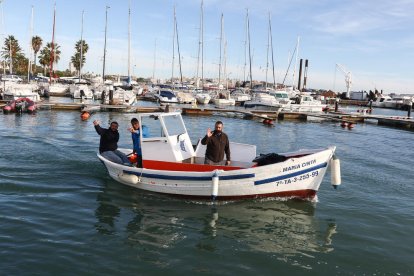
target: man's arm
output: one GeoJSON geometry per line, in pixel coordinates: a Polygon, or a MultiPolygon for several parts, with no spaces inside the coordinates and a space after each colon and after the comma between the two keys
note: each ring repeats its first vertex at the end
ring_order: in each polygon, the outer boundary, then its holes
{"type": "Polygon", "coordinates": [[[94,127],[96,131],[98,134],[99,135],[103,134],[104,130],[104,129],[100,127],[99,122],[100,121],[95,120],[94,122],[93,120],[94,127]]]}

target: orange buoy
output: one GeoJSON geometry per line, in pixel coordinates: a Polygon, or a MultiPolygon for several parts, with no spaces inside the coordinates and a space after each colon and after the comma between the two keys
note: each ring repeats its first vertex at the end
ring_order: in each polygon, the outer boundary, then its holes
{"type": "Polygon", "coordinates": [[[90,113],[86,111],[83,111],[81,114],[81,120],[85,121],[86,120],[90,118],[90,113]]]}
{"type": "Polygon", "coordinates": [[[131,154],[128,158],[131,163],[136,163],[138,162],[138,158],[137,154],[131,154]]]}

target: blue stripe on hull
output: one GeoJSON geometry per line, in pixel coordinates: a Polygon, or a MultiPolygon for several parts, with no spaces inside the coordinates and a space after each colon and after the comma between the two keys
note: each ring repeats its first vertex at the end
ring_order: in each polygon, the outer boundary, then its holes
{"type": "Polygon", "coordinates": [[[255,185],[259,185],[273,182],[286,179],[300,175],[313,171],[318,169],[323,168],[327,166],[327,162],[326,162],[319,165],[303,170],[289,174],[275,177],[265,179],[257,181],[254,182],[255,185]]]}

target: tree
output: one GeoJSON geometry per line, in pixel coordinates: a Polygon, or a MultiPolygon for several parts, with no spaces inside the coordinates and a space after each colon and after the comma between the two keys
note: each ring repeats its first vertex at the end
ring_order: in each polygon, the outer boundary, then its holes
{"type": "Polygon", "coordinates": [[[86,59],[86,57],[85,57],[89,47],[85,40],[80,40],[76,42],[75,47],[76,52],[75,53],[71,58],[71,61],[74,66],[79,73],[82,66],[83,67],[85,63],[86,59]],[[81,52],[82,54],[82,63],[81,60],[81,52]]]}
{"type": "Polygon", "coordinates": [[[54,54],[52,55],[51,56],[52,48],[52,43],[47,43],[45,47],[40,51],[39,59],[39,63],[43,66],[44,70],[44,74],[46,75],[46,69],[50,69],[50,65],[52,61],[53,62],[57,63],[60,59],[60,53],[61,55],[60,46],[56,43],[54,43],[54,51],[53,49],[54,54]]]}
{"type": "Polygon", "coordinates": [[[33,38],[32,36],[32,46],[34,53],[34,71],[36,71],[36,60],[37,54],[39,51],[41,47],[43,42],[42,38],[38,36],[34,36],[33,38]]]}
{"type": "Polygon", "coordinates": [[[18,61],[20,56],[23,56],[21,47],[19,45],[18,40],[15,39],[13,35],[10,35],[5,39],[3,48],[2,57],[7,60],[9,60],[9,64],[10,72],[11,74],[13,72],[13,68],[17,68],[18,61]],[[10,63],[11,58],[13,61],[11,65],[10,63]]]}

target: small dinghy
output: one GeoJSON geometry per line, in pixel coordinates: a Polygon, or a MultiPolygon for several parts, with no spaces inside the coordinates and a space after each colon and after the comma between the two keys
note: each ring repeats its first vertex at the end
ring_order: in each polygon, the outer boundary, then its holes
{"type": "MultiPolygon", "coordinates": [[[[199,142],[195,148],[191,142],[180,113],[148,113],[139,115],[140,125],[146,125],[149,129],[150,134],[146,137],[141,137],[141,143],[143,162],[143,168],[113,163],[98,153],[98,158],[102,161],[111,177],[118,182],[143,190],[189,198],[227,200],[247,198],[276,197],[311,199],[315,197],[326,171],[334,156],[335,146],[324,149],[309,150],[280,154],[256,155],[256,146],[252,145],[230,142],[232,161],[230,166],[213,166],[204,164],[205,147],[199,142]]],[[[335,158],[335,172],[339,174],[339,160],[335,158]]],[[[333,185],[340,185],[340,177],[335,175],[333,185]]],[[[127,154],[131,153],[132,149],[118,149],[127,154]]]]}
{"type": "Polygon", "coordinates": [[[35,102],[30,99],[25,97],[26,98],[19,98],[10,102],[5,106],[3,108],[3,112],[6,113],[28,113],[30,114],[35,113],[37,107],[35,103],[35,102]]]}

